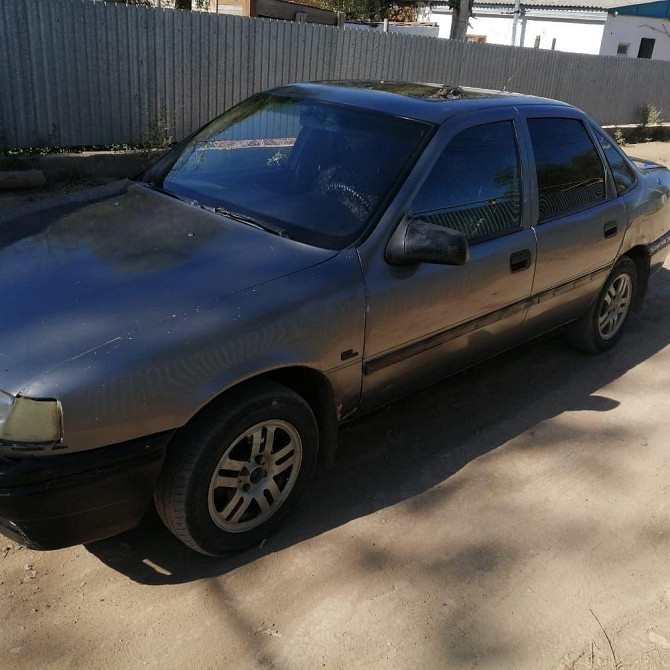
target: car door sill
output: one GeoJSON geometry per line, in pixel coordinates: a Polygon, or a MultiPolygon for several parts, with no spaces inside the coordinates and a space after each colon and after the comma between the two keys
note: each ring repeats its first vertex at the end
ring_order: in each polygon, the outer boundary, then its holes
{"type": "Polygon", "coordinates": [[[602,277],[603,279],[612,267],[612,262],[607,265],[564,283],[545,290],[513,303],[458,325],[433,334],[396,350],[376,356],[364,361],[363,368],[363,374],[368,375],[400,362],[405,359],[425,352],[452,340],[490,325],[524,310],[530,306],[538,304],[566,293],[602,277]]]}

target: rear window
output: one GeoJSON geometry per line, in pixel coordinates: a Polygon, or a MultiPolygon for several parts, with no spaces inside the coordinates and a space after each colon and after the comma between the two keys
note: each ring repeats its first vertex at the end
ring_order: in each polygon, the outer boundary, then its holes
{"type": "Polygon", "coordinates": [[[603,134],[599,131],[595,130],[597,136],[613,175],[618,195],[622,195],[630,190],[636,184],[636,177],[633,169],[617,149],[614,145],[613,140],[603,134]]]}
{"type": "Polygon", "coordinates": [[[604,167],[598,153],[581,121],[567,118],[531,118],[528,123],[535,159],[537,173],[539,208],[539,223],[596,205],[605,199],[604,167]]]}

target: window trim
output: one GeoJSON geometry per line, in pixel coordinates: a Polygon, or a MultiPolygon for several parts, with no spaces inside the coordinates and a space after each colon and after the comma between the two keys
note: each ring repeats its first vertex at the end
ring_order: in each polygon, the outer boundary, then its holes
{"type": "Polygon", "coordinates": [[[413,218],[421,219],[421,215],[427,212],[440,211],[444,209],[422,210],[415,215],[414,208],[414,203],[421,190],[449,146],[457,136],[466,131],[476,127],[498,123],[511,123],[516,148],[519,182],[519,226],[472,239],[468,239],[468,245],[473,246],[520,232],[526,229],[525,216],[527,210],[524,171],[525,159],[523,153],[523,146],[519,130],[518,117],[509,113],[498,118],[490,119],[483,119],[464,125],[453,132],[437,153],[437,157],[423,177],[418,188],[411,198],[408,209],[408,215],[413,218]]]}
{"type": "Polygon", "coordinates": [[[609,167],[602,154],[590,131],[590,123],[586,123],[586,119],[575,110],[568,109],[564,111],[556,108],[543,110],[547,113],[537,113],[541,110],[530,108],[524,114],[526,137],[528,144],[529,158],[531,170],[534,175],[534,191],[533,195],[536,209],[533,226],[541,226],[554,221],[601,206],[609,200],[607,190],[609,167]],[[539,188],[537,180],[537,167],[530,129],[528,122],[533,119],[554,119],[571,120],[580,122],[599,159],[603,173],[604,193],[602,199],[580,206],[576,206],[540,220],[539,203],[539,188]]]}
{"type": "MultiPolygon", "coordinates": [[[[475,246],[479,244],[511,235],[523,231],[524,228],[521,224],[515,228],[511,228],[484,236],[471,239],[466,235],[469,247],[475,246]]],[[[441,211],[439,210],[428,210],[421,212],[416,216],[411,214],[412,218],[416,218],[418,220],[426,220],[420,215],[430,211],[441,211]]],[[[430,221],[426,222],[430,224],[430,221]]]]}
{"type": "MultiPolygon", "coordinates": [[[[655,47],[656,42],[656,38],[642,37],[638,48],[638,53],[636,57],[639,59],[646,59],[650,60],[653,59],[653,54],[655,47]],[[648,56],[642,55],[643,47],[643,43],[646,47],[650,47],[648,56]]],[[[644,50],[647,51],[647,49],[644,50]]]]}
{"type": "Polygon", "coordinates": [[[607,169],[611,177],[613,189],[613,198],[621,197],[636,188],[639,182],[638,177],[638,173],[634,165],[630,159],[623,151],[612,137],[606,131],[595,124],[591,122],[590,128],[597,141],[598,148],[601,152],[607,169]],[[604,149],[600,145],[598,138],[599,134],[608,140],[613,148],[623,159],[624,163],[631,171],[633,175],[633,184],[623,192],[619,193],[613,171],[604,149]]]}

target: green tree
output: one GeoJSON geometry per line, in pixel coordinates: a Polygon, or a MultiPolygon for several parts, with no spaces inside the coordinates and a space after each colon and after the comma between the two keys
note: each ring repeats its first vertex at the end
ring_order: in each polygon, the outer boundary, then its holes
{"type": "Polygon", "coordinates": [[[347,20],[367,20],[380,21],[387,17],[391,8],[394,4],[392,0],[315,0],[314,4],[328,10],[343,12],[347,20]]]}
{"type": "Polygon", "coordinates": [[[155,4],[150,0],[106,0],[106,2],[111,2],[119,4],[124,4],[131,5],[152,7],[155,4]]]}
{"type": "Polygon", "coordinates": [[[209,0],[104,0],[107,2],[113,2],[121,4],[135,5],[151,7],[156,7],[180,9],[185,10],[200,9],[204,9],[208,8],[210,3],[209,0]]]}
{"type": "Polygon", "coordinates": [[[174,0],[174,5],[175,9],[191,10],[194,9],[207,9],[209,6],[209,0],[174,0]]]}

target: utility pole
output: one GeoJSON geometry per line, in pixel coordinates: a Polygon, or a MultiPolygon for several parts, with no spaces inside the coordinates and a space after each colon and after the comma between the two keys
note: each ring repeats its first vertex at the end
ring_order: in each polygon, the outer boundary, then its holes
{"type": "Polygon", "coordinates": [[[512,36],[511,43],[512,47],[516,45],[516,37],[518,22],[520,14],[520,0],[515,0],[514,6],[513,17],[512,36]]]}
{"type": "Polygon", "coordinates": [[[452,22],[450,32],[450,39],[462,41],[465,41],[468,27],[468,22],[471,14],[472,4],[472,0],[450,0],[449,5],[452,9],[452,22]]]}

